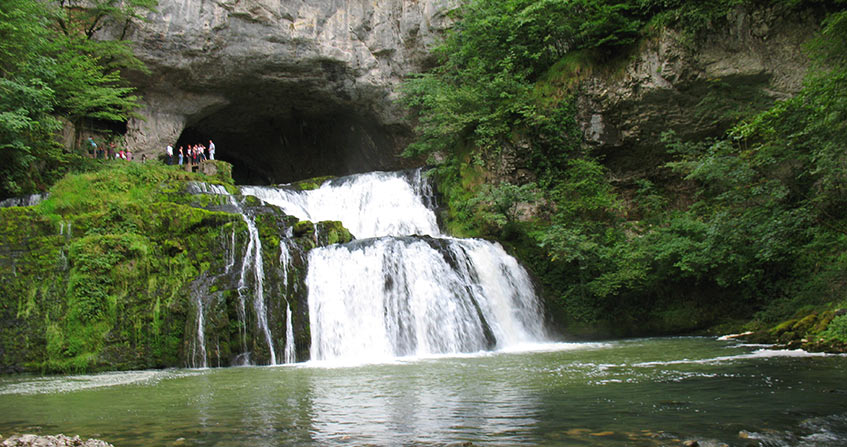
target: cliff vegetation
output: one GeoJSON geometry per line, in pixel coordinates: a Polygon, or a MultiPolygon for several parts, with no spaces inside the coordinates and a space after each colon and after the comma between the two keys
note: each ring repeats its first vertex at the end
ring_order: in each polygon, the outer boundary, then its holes
{"type": "Polygon", "coordinates": [[[844,1],[769,1],[719,0],[709,2],[572,0],[475,0],[460,11],[457,24],[438,51],[439,63],[430,71],[405,82],[404,101],[418,116],[418,140],[408,148],[408,155],[426,155],[434,163],[447,204],[447,224],[455,235],[492,237],[504,242],[529,266],[544,285],[548,306],[568,334],[592,337],[757,329],[763,339],[801,342],[812,347],[840,349],[847,340],[844,324],[847,236],[845,180],[847,14],[844,1]],[[646,152],[635,153],[624,170],[587,142],[576,107],[588,76],[614,79],[642,45],[667,29],[675,31],[691,52],[697,52],[715,29],[732,27],[726,21],[740,8],[754,11],[765,6],[790,19],[812,10],[821,31],[808,42],[806,51],[811,62],[801,92],[789,98],[770,98],[727,87],[689,112],[714,121],[713,137],[683,138],[668,132],[646,152]],[[496,170],[505,160],[518,168],[505,175],[496,170]],[[736,102],[720,101],[736,95],[736,102]]]}
{"type": "Polygon", "coordinates": [[[125,122],[139,106],[137,97],[122,75],[127,70],[145,71],[145,67],[133,54],[128,42],[124,39],[127,28],[155,6],[157,0],[97,0],[91,1],[63,0],[58,1],[8,0],[0,4],[0,127],[0,199],[20,195],[46,191],[51,184],[80,164],[81,154],[69,151],[57,136],[67,127],[71,133],[80,128],[94,126],[104,132],[125,122]],[[123,32],[116,36],[105,36],[102,31],[108,24],[123,32]]]}

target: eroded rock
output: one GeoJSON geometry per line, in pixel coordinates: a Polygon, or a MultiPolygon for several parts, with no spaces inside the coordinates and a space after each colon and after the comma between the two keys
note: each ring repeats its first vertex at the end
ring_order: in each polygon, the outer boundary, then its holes
{"type": "Polygon", "coordinates": [[[152,71],[149,76],[134,75],[146,107],[141,111],[142,119],[133,119],[128,125],[127,142],[137,153],[158,154],[169,144],[196,144],[214,138],[221,159],[237,162],[235,177],[272,183],[288,182],[314,176],[406,167],[407,162],[395,156],[412,134],[403,112],[394,103],[397,87],[404,76],[427,66],[431,48],[451,21],[447,15],[461,0],[381,0],[374,2],[231,0],[162,0],[150,21],[134,31],[131,38],[138,43],[136,52],[152,71]]]}
{"type": "Polygon", "coordinates": [[[644,42],[626,63],[611,73],[605,72],[586,77],[580,85],[578,97],[579,120],[587,143],[597,148],[615,171],[626,171],[635,166],[642,166],[652,157],[656,158],[654,165],[660,165],[664,151],[660,136],[664,131],[675,131],[682,139],[699,139],[719,136],[744,113],[763,109],[777,100],[789,97],[799,91],[808,65],[802,46],[814,35],[820,19],[813,10],[797,11],[784,6],[773,5],[751,10],[737,8],[718,24],[700,41],[693,43],[690,38],[667,28],[644,42]]]}

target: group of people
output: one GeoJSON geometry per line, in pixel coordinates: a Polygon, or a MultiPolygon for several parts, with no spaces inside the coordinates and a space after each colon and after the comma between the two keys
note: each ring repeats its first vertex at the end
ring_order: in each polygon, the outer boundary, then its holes
{"type": "MultiPolygon", "coordinates": [[[[92,137],[88,137],[88,142],[90,146],[89,155],[91,158],[102,159],[118,159],[130,161],[133,161],[133,152],[128,148],[116,147],[116,143],[112,142],[108,146],[104,143],[99,147],[92,137]]],[[[146,161],[146,155],[142,154],[142,162],[146,161]]]]}
{"type": "MultiPolygon", "coordinates": [[[[178,165],[182,166],[184,164],[192,165],[207,160],[215,160],[215,144],[210,139],[208,148],[202,144],[188,145],[188,147],[180,146],[178,152],[178,165]]],[[[167,161],[169,165],[174,165],[174,148],[169,144],[166,149],[167,161]]]]}

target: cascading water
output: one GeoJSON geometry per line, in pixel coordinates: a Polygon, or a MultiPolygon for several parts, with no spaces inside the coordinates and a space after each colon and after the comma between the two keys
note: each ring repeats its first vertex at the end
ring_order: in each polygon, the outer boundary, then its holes
{"type": "Polygon", "coordinates": [[[191,366],[195,368],[208,368],[208,360],[205,341],[205,331],[204,308],[202,296],[196,295],[195,304],[197,308],[197,329],[195,342],[193,344],[193,350],[191,360],[191,366]]]}
{"type": "Polygon", "coordinates": [[[292,314],[290,306],[290,303],[286,303],[286,327],[284,351],[284,363],[296,363],[296,357],[294,343],[294,337],[292,319],[292,314]]]}
{"type": "MultiPolygon", "coordinates": [[[[286,320],[285,341],[283,355],[284,363],[295,363],[296,359],[293,328],[292,313],[289,299],[286,299],[286,320]]],[[[287,292],[289,284],[288,272],[291,268],[291,249],[296,249],[296,244],[291,244],[290,241],[291,234],[287,234],[280,242],[280,266],[282,273],[283,290],[287,292]]]]}
{"type": "Polygon", "coordinates": [[[269,329],[264,297],[264,271],[262,255],[262,247],[257,228],[252,218],[242,214],[245,223],[248,227],[248,232],[250,237],[242,266],[241,276],[238,288],[240,301],[241,311],[245,311],[245,301],[243,291],[246,287],[247,283],[247,271],[252,265],[254,284],[254,309],[257,315],[258,325],[264,336],[270,351],[270,365],[276,365],[276,356],[273,342],[273,338],[269,329]]]}
{"type": "Polygon", "coordinates": [[[543,336],[538,309],[528,276],[498,245],[478,240],[385,237],[313,250],[310,256],[308,277],[312,338],[312,356],[316,359],[364,359],[376,361],[399,356],[470,352],[541,340],[543,336]],[[332,281],[312,280],[333,277],[332,281]]]}
{"type": "Polygon", "coordinates": [[[316,190],[300,192],[289,188],[245,187],[241,191],[283,208],[286,213],[308,220],[340,220],[359,240],[347,244],[316,248],[309,251],[307,278],[312,360],[381,361],[392,357],[471,352],[545,340],[540,307],[526,271],[498,245],[482,240],[466,240],[444,237],[436,226],[431,189],[419,171],[388,173],[380,172],[351,176],[326,182],[316,190]]]}
{"type": "Polygon", "coordinates": [[[412,173],[376,172],[339,178],[324,183],[320,188],[308,191],[299,191],[283,188],[242,186],[242,194],[256,196],[268,203],[278,206],[287,214],[315,222],[326,220],[339,220],[356,238],[364,238],[385,236],[420,235],[440,235],[434,213],[421,202],[426,199],[422,194],[428,190],[425,181],[417,170],[412,173]]]}
{"type": "MultiPolygon", "coordinates": [[[[245,213],[238,201],[224,186],[197,182],[189,183],[189,192],[196,194],[213,194],[227,197],[230,205],[235,208],[240,215],[247,228],[248,243],[242,259],[240,275],[237,288],[238,299],[237,310],[239,321],[239,335],[241,351],[236,360],[237,364],[251,364],[247,340],[247,313],[246,292],[251,278],[253,287],[253,311],[255,312],[257,325],[268,346],[271,366],[277,364],[274,340],[269,325],[264,293],[264,287],[265,275],[261,240],[253,217],[245,213]]],[[[202,300],[197,303],[198,312],[197,319],[198,333],[193,345],[202,345],[203,355],[203,367],[206,367],[207,361],[203,331],[204,319],[202,300]]],[[[225,269],[225,273],[230,273],[235,263],[235,256],[236,244],[234,229],[230,238],[225,269]]]]}

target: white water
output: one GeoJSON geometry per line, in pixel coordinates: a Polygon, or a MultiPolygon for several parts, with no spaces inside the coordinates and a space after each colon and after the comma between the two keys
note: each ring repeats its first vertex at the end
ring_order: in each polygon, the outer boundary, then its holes
{"type": "MultiPolygon", "coordinates": [[[[481,240],[466,240],[444,237],[439,231],[434,211],[432,190],[419,171],[412,172],[377,172],[346,177],[329,181],[312,191],[296,191],[289,187],[241,187],[242,194],[255,196],[305,221],[340,220],[359,241],[314,249],[309,252],[307,278],[312,360],[328,360],[355,363],[379,362],[401,357],[469,353],[493,349],[516,350],[545,341],[541,309],[526,271],[497,244],[481,240]]],[[[248,266],[253,266],[256,287],[254,306],[271,352],[272,365],[276,363],[272,337],[268,328],[262,289],[261,243],[253,220],[241,213],[251,232],[239,286],[241,315],[245,305],[241,290],[245,285],[248,266]]],[[[291,259],[289,235],[281,235],[280,249],[283,289],[288,293],[288,272],[291,259]]],[[[294,361],[293,331],[290,305],[286,304],[286,335],[282,359],[287,363],[294,361]]],[[[197,188],[209,193],[228,194],[223,188],[208,185],[197,188]]]]}
{"type": "Polygon", "coordinates": [[[434,213],[422,203],[428,188],[417,170],[413,175],[400,172],[375,172],[341,178],[325,182],[317,189],[309,191],[296,191],[286,188],[245,186],[241,188],[243,194],[252,195],[281,208],[285,213],[315,222],[327,220],[341,221],[356,238],[409,235],[413,234],[435,236],[440,234],[434,213]]]}
{"type": "Polygon", "coordinates": [[[475,352],[490,349],[508,349],[545,341],[540,308],[527,272],[498,245],[480,240],[460,240],[441,236],[433,209],[432,191],[419,170],[412,173],[394,172],[377,172],[347,177],[326,182],[317,190],[300,192],[284,187],[244,187],[241,191],[278,206],[288,213],[311,221],[340,220],[360,240],[349,244],[313,249],[308,256],[309,313],[311,333],[311,359],[316,360],[337,360],[357,363],[381,361],[399,357],[475,352]]]}
{"type": "Polygon", "coordinates": [[[196,297],[197,317],[197,330],[196,341],[194,345],[194,350],[192,358],[193,367],[207,368],[208,366],[205,338],[205,334],[204,309],[202,297],[198,294],[196,297]],[[198,362],[198,358],[200,358],[201,362],[198,362]]]}
{"type": "Polygon", "coordinates": [[[252,218],[242,214],[244,221],[247,225],[250,238],[243,262],[240,281],[238,286],[241,310],[244,310],[245,303],[242,291],[246,286],[246,277],[248,268],[252,266],[254,282],[254,298],[253,303],[257,318],[257,323],[264,336],[269,347],[271,365],[277,365],[273,339],[269,330],[264,298],[264,272],[261,239],[260,241],[258,230],[252,218]]]}
{"type": "Polygon", "coordinates": [[[289,303],[286,304],[286,327],[284,351],[284,363],[295,363],[296,359],[294,343],[292,316],[291,308],[289,303]]]}
{"type": "MultiPolygon", "coordinates": [[[[237,310],[240,321],[240,337],[242,353],[238,356],[244,364],[250,364],[250,355],[247,350],[246,309],[246,301],[244,292],[248,284],[248,274],[252,269],[253,277],[253,305],[257,318],[257,325],[264,337],[269,349],[271,365],[276,365],[276,355],[272,335],[268,323],[264,294],[264,265],[262,255],[262,245],[254,219],[244,212],[236,199],[223,186],[198,182],[189,183],[189,191],[194,193],[213,194],[228,196],[230,204],[236,208],[247,226],[249,239],[242,261],[238,289],[239,306],[237,310]]],[[[229,255],[225,271],[229,272],[235,263],[235,231],[231,236],[229,255]]],[[[198,326],[202,325],[203,317],[201,310],[198,315],[198,326]]],[[[201,342],[200,333],[197,340],[201,342]]]]}
{"type": "Polygon", "coordinates": [[[387,237],[316,249],[310,251],[308,277],[312,359],[366,362],[378,362],[397,357],[469,352],[536,342],[544,338],[539,309],[528,274],[497,245],[478,240],[441,239],[428,241],[415,238],[397,238],[387,237]]]}
{"type": "MultiPolygon", "coordinates": [[[[282,273],[282,279],[283,285],[282,289],[286,294],[288,291],[289,282],[288,273],[292,262],[290,250],[292,248],[297,249],[297,245],[290,242],[290,238],[287,236],[281,239],[280,244],[280,256],[279,260],[282,273]]],[[[287,298],[286,303],[286,320],[285,341],[283,355],[284,363],[295,363],[296,361],[294,342],[292,315],[290,304],[287,298]]]]}

